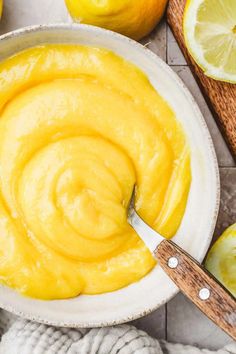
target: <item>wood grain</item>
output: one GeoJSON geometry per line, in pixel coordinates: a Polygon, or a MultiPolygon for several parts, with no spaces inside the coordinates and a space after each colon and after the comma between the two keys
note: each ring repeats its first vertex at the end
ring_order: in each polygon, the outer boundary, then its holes
{"type": "Polygon", "coordinates": [[[203,312],[215,323],[235,340],[236,340],[236,301],[232,295],[221,285],[216,280],[213,276],[209,273],[197,262],[179,247],[170,240],[165,240],[160,243],[155,252],[155,255],[160,265],[168,275],[176,284],[183,293],[203,312]],[[200,298],[199,291],[204,288],[207,289],[211,292],[209,298],[204,300],[200,298]],[[171,257],[175,257],[178,261],[178,264],[176,268],[170,268],[168,262],[171,257]]]}
{"type": "Polygon", "coordinates": [[[186,1],[184,0],[169,0],[167,11],[167,20],[177,41],[190,68],[196,78],[214,116],[219,124],[218,124],[231,150],[236,158],[236,85],[217,81],[207,77],[202,70],[188,53],[185,43],[184,38],[182,25],[183,21],[183,14],[186,1]]]}

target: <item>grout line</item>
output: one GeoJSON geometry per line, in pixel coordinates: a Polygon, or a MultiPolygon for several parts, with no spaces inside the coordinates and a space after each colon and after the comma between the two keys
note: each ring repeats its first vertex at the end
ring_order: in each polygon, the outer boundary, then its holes
{"type": "Polygon", "coordinates": [[[167,64],[171,67],[189,67],[189,65],[187,64],[167,64]]]}
{"type": "Polygon", "coordinates": [[[165,340],[168,341],[168,320],[167,311],[168,303],[166,303],[165,306],[165,340]]]}
{"type": "Polygon", "coordinates": [[[221,170],[226,169],[236,169],[236,165],[232,166],[223,166],[219,165],[219,169],[223,169],[221,170]]]}
{"type": "Polygon", "coordinates": [[[166,29],[165,27],[166,35],[166,62],[168,65],[168,25],[166,20],[166,29]]]}

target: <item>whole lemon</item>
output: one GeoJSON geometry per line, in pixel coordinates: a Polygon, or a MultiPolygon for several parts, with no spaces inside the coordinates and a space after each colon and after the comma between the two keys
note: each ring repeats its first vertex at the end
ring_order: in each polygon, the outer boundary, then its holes
{"type": "Polygon", "coordinates": [[[0,0],[0,20],[1,18],[3,5],[3,0],[0,0]]]}
{"type": "Polygon", "coordinates": [[[150,32],[160,20],[164,12],[167,0],[65,0],[68,9],[73,19],[79,22],[98,26],[118,32],[137,40],[139,40],[150,32]]]}

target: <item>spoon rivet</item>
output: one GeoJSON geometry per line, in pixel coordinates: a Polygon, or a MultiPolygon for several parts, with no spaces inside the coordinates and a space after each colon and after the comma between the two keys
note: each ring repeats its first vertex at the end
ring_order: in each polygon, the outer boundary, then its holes
{"type": "Polygon", "coordinates": [[[177,267],[179,263],[177,258],[175,257],[170,257],[168,260],[168,264],[169,268],[173,268],[171,269],[177,268],[177,267]]]}
{"type": "Polygon", "coordinates": [[[210,295],[210,290],[207,288],[204,288],[200,289],[199,293],[199,297],[201,300],[205,300],[209,299],[210,295]]]}

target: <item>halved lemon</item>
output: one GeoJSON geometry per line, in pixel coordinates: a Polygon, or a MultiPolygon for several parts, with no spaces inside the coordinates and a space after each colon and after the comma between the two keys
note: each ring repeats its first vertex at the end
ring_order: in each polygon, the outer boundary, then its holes
{"type": "Polygon", "coordinates": [[[216,242],[211,249],[207,257],[205,265],[208,270],[236,297],[236,223],[231,226],[225,230],[225,231],[222,235],[216,242]]]}
{"type": "Polygon", "coordinates": [[[207,76],[220,80],[233,83],[236,83],[236,0],[187,0],[185,9],[183,26],[186,45],[191,55],[203,70],[207,76]]]}

